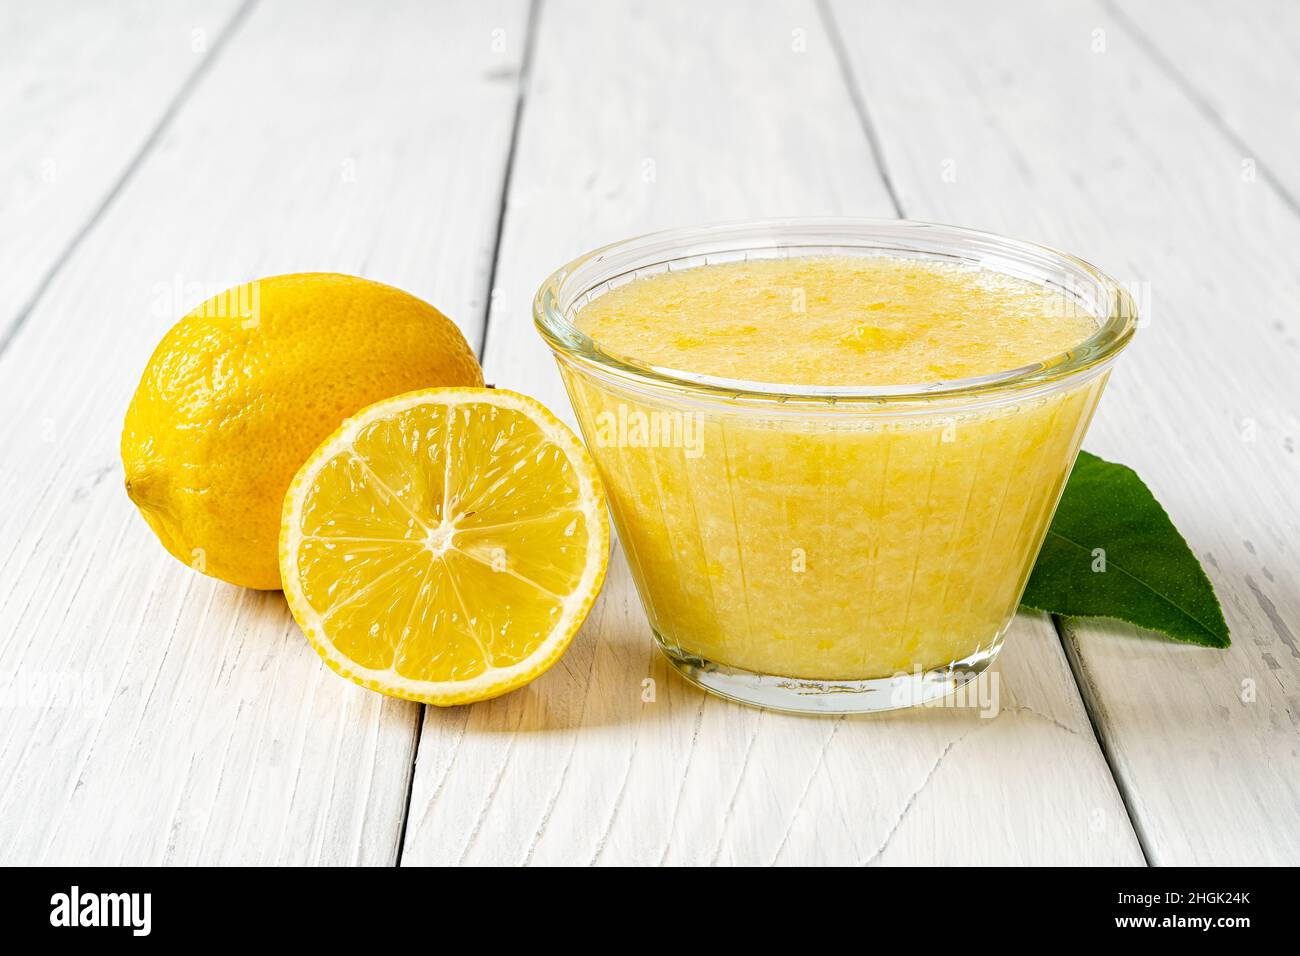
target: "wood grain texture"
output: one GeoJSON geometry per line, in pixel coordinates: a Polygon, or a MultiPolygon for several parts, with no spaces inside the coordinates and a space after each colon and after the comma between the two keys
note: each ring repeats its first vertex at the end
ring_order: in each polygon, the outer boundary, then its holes
{"type": "MultiPolygon", "coordinates": [[[[671,674],[653,645],[623,557],[616,548],[602,598],[570,651],[550,673],[524,690],[472,708],[427,709],[419,748],[402,863],[1094,863],[1142,863],[1142,857],[1050,623],[1038,615],[1016,621],[1000,669],[1002,712],[985,720],[971,710],[935,708],[866,719],[802,719],[743,708],[702,694],[671,674]]],[[[569,409],[551,359],[531,327],[530,296],[545,275],[568,258],[608,241],[659,227],[747,216],[893,213],[817,9],[810,3],[730,6],[674,2],[620,6],[545,3],[511,180],[485,357],[487,379],[535,395],[558,411],[569,409]]]]}
{"type": "Polygon", "coordinates": [[[111,2],[92,4],[70,0],[53,0],[39,4],[6,4],[0,8],[0,213],[0,341],[4,341],[50,274],[125,176],[176,98],[203,67],[238,9],[237,0],[219,0],[213,3],[111,2]]]}
{"type": "Polygon", "coordinates": [[[1300,11],[1291,0],[1253,0],[1249,3],[1215,0],[1174,6],[1166,2],[1106,2],[1103,9],[1189,98],[1207,122],[1222,130],[1228,142],[1238,150],[1242,174],[1268,177],[1300,212],[1300,169],[1295,160],[1300,121],[1300,11]]]}
{"type": "Polygon", "coordinates": [[[242,591],[194,574],[168,557],[123,494],[117,449],[123,411],[151,349],[173,320],[208,294],[248,277],[308,269],[357,273],[405,287],[457,317],[473,342],[481,329],[527,20],[524,3],[331,5],[295,0],[255,5],[111,204],[56,276],[0,360],[0,438],[6,451],[0,478],[0,662],[6,709],[0,732],[0,860],[10,863],[393,863],[398,851],[419,708],[362,690],[327,671],[294,626],[279,595],[242,591]]]}
{"type": "MultiPolygon", "coordinates": [[[[904,211],[909,217],[962,223],[1048,243],[1084,256],[1133,286],[1147,317],[1130,351],[1121,358],[1086,444],[1094,453],[1135,466],[1203,560],[1222,600],[1235,643],[1228,653],[1179,645],[1118,625],[1073,621],[1066,630],[1067,646],[1152,864],[1294,864],[1300,861],[1300,580],[1296,365],[1300,347],[1294,304],[1300,297],[1300,216],[1265,177],[1244,177],[1240,149],[1110,9],[1082,0],[1051,6],[1004,0],[961,11],[940,3],[834,3],[833,10],[904,211]]],[[[1179,34],[1183,6],[1143,7],[1156,43],[1179,34]]],[[[1300,127],[1281,122],[1257,155],[1291,156],[1300,127]]],[[[1300,10],[1279,10],[1279,36],[1293,36],[1300,10]]],[[[1218,90],[1213,67],[1202,80],[1215,97],[1243,93],[1242,83],[1218,90]]],[[[1254,122],[1242,119],[1239,134],[1251,138],[1254,122]]]]}

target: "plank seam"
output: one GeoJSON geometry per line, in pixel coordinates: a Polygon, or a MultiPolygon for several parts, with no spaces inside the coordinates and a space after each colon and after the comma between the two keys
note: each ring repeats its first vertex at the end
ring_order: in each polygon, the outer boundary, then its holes
{"type": "Polygon", "coordinates": [[[1123,776],[1116,767],[1115,756],[1103,729],[1103,723],[1096,718],[1095,712],[1101,709],[1100,698],[1086,672],[1086,666],[1074,646],[1065,624],[1065,619],[1057,615],[1050,615],[1064,654],[1077,688],[1094,735],[1130,823],[1146,866],[1151,867],[1153,855],[1150,843],[1133,805],[1132,795],[1123,776]]]}
{"type": "Polygon", "coordinates": [[[409,770],[406,782],[406,790],[401,823],[398,834],[396,852],[393,867],[400,868],[402,864],[411,809],[419,747],[422,739],[422,731],[428,705],[422,703],[417,706],[415,733],[409,770]]]}
{"type": "Polygon", "coordinates": [[[864,98],[860,92],[860,86],[852,69],[840,29],[835,19],[828,0],[817,0],[817,7],[852,105],[858,117],[883,184],[888,194],[896,216],[905,218],[900,200],[886,162],[883,148],[878,132],[864,98]]]}
{"type": "MultiPolygon", "coordinates": [[[[482,328],[476,350],[476,354],[481,364],[485,357],[489,324],[492,311],[493,295],[500,256],[506,209],[516,154],[541,9],[541,0],[530,0],[526,22],[514,111],[496,222],[491,264],[488,274],[482,328]]],[[[401,867],[405,849],[413,796],[415,776],[424,722],[427,716],[428,705],[420,704],[417,719],[417,729],[406,786],[404,807],[398,838],[394,867],[401,867]]]]}
{"type": "Polygon", "coordinates": [[[483,323],[477,350],[481,362],[485,357],[506,214],[528,86],[531,73],[532,62],[542,7],[542,0],[530,0],[523,47],[514,113],[508,146],[490,268],[488,276],[483,323]]]}
{"type": "Polygon", "coordinates": [[[99,223],[159,141],[163,133],[226,47],[228,40],[241,26],[257,0],[244,0],[222,29],[209,52],[182,82],[175,95],[115,181],[83,224],[51,264],[24,305],[6,329],[0,332],[0,356],[4,353],[36,308],[65,264],[70,260],[87,236],[99,223]]]}
{"type": "MultiPolygon", "coordinates": [[[[1125,13],[1111,0],[1098,0],[1100,6],[1116,20],[1130,34],[1138,48],[1194,107],[1210,125],[1244,158],[1252,158],[1260,156],[1230,125],[1221,114],[1193,83],[1158,46],[1147,32],[1125,13]]],[[[1283,183],[1273,176],[1267,163],[1261,162],[1256,165],[1259,176],[1274,192],[1292,213],[1300,218],[1300,201],[1283,183]]]]}

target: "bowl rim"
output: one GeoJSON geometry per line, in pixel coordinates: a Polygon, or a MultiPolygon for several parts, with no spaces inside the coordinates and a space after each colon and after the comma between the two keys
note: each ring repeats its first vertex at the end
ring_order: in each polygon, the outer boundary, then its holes
{"type": "Polygon", "coordinates": [[[601,246],[562,265],[543,281],[533,300],[534,324],[557,357],[623,386],[724,401],[904,406],[996,401],[1050,391],[1102,374],[1130,341],[1139,321],[1132,297],[1122,285],[1090,262],[1048,246],[970,228],[906,219],[847,217],[799,217],[735,220],[651,232],[601,246]],[[1067,350],[1029,365],[974,377],[897,385],[819,386],[729,378],[650,364],[606,351],[575,326],[572,316],[600,289],[606,292],[616,280],[630,281],[646,270],[673,271],[747,258],[764,251],[760,258],[791,258],[790,249],[827,249],[798,255],[836,255],[862,248],[881,249],[880,254],[972,262],[995,272],[1023,277],[1060,290],[1078,301],[1079,289],[985,262],[996,257],[1053,268],[1091,285],[1095,296],[1090,312],[1100,323],[1094,334],[1067,350]]]}

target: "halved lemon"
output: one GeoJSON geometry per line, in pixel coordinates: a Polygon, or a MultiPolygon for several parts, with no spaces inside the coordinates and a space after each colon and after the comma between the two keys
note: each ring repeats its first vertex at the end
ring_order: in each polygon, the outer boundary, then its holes
{"type": "Polygon", "coordinates": [[[606,573],[609,548],[608,516],[595,464],[574,434],[534,399],[496,388],[435,388],[400,395],[365,408],[343,424],[299,470],[286,495],[279,543],[283,588],[295,619],[326,663],[343,676],[378,692],[437,705],[452,705],[492,698],[532,681],[562,655],[594,603],[606,573]]]}

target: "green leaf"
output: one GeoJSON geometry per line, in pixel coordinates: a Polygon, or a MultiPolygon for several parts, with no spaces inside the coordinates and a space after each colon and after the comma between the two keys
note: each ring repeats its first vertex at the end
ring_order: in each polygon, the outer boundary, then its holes
{"type": "Polygon", "coordinates": [[[1113,618],[1163,633],[1179,641],[1220,648],[1230,646],[1229,631],[1212,586],[1200,564],[1159,503],[1132,469],[1081,451],[1072,472],[1021,601],[1024,606],[1064,616],[1113,618]]]}

